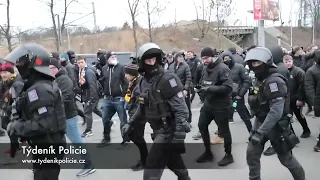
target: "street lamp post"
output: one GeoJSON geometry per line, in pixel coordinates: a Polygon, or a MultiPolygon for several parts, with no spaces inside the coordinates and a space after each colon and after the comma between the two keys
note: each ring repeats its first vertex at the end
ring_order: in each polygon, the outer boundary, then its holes
{"type": "MultiPolygon", "coordinates": [[[[258,20],[258,46],[265,47],[265,35],[264,24],[264,20],[258,20]]],[[[248,10],[247,12],[251,14],[255,13],[254,12],[253,10],[248,10]]]]}

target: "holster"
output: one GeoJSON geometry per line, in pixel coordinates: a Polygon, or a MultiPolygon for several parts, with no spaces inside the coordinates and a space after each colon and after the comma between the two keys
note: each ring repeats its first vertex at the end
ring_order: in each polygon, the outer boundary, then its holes
{"type": "Polygon", "coordinates": [[[275,151],[279,154],[284,154],[289,152],[299,143],[300,143],[299,139],[293,132],[291,128],[290,119],[288,116],[285,116],[278,122],[275,128],[279,134],[275,139],[271,140],[273,146],[275,151]]]}

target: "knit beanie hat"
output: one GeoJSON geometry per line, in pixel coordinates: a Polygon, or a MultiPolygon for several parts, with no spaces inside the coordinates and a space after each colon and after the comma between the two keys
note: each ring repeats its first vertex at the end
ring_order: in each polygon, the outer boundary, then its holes
{"type": "Polygon", "coordinates": [[[139,69],[138,65],[134,64],[130,64],[126,65],[124,70],[126,75],[127,74],[128,74],[135,77],[139,75],[138,69],[139,69]]]}
{"type": "Polygon", "coordinates": [[[12,64],[8,63],[3,63],[5,64],[1,65],[1,71],[6,71],[11,73],[14,74],[14,68],[12,64]]]}
{"type": "Polygon", "coordinates": [[[60,61],[54,58],[50,58],[50,65],[52,65],[59,69],[60,67],[60,61]]]}
{"type": "Polygon", "coordinates": [[[213,48],[207,47],[205,49],[204,47],[202,51],[201,52],[201,57],[213,57],[217,55],[218,55],[217,51],[212,49],[213,48]]]}
{"type": "Polygon", "coordinates": [[[66,60],[63,61],[69,61],[69,57],[68,54],[62,53],[60,55],[60,61],[62,58],[66,60]]]}
{"type": "Polygon", "coordinates": [[[114,52],[110,51],[106,53],[105,55],[105,59],[107,62],[109,58],[113,55],[114,55],[114,52]]]}

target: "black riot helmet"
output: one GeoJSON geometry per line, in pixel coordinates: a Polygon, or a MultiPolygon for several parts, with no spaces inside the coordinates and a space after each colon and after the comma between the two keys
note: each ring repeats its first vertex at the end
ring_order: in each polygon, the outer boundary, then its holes
{"type": "Polygon", "coordinates": [[[50,56],[48,52],[43,46],[36,44],[25,44],[21,45],[16,48],[4,58],[4,60],[9,62],[15,64],[20,74],[23,79],[27,79],[32,71],[33,70],[45,75],[49,77],[55,78],[51,72],[49,67],[50,63],[50,56]]]}
{"type": "Polygon", "coordinates": [[[137,59],[140,71],[144,71],[144,72],[148,71],[152,71],[163,65],[163,58],[165,55],[158,45],[157,45],[154,43],[146,43],[140,47],[137,53],[137,59]],[[149,59],[153,59],[151,58],[156,58],[156,64],[152,65],[149,65],[145,64],[145,60],[149,59]]]}
{"type": "Polygon", "coordinates": [[[260,61],[267,65],[267,66],[272,67],[277,67],[274,63],[272,54],[269,49],[268,49],[264,47],[256,47],[251,49],[247,52],[246,57],[244,62],[248,64],[250,66],[251,63],[248,62],[256,61],[260,61]]]}

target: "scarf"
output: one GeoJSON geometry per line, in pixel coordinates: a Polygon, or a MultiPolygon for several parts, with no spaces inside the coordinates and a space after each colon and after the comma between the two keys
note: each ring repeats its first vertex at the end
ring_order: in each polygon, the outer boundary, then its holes
{"type": "Polygon", "coordinates": [[[85,84],[86,80],[85,81],[85,76],[87,68],[87,64],[84,68],[79,69],[79,84],[81,85],[85,84]]]}
{"type": "Polygon", "coordinates": [[[129,84],[126,95],[125,96],[125,100],[128,104],[130,101],[131,97],[131,93],[135,87],[136,85],[136,80],[137,80],[139,76],[138,76],[134,78],[129,84]]]}

